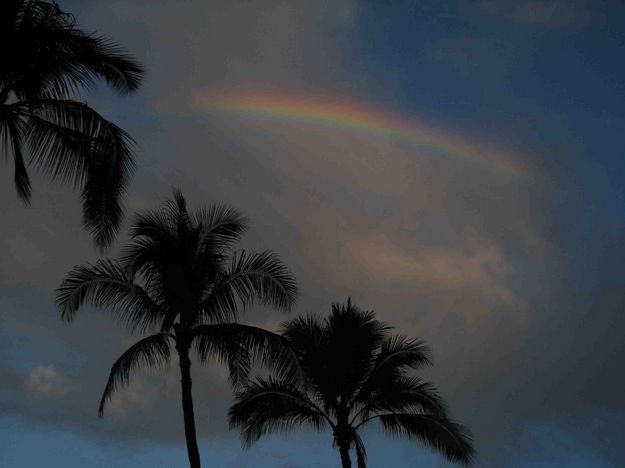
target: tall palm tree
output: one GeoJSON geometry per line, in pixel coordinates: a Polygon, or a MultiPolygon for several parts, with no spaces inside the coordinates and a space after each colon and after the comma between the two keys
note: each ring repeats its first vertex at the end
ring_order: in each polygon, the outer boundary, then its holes
{"type": "Polygon", "coordinates": [[[332,430],[334,447],[338,447],[343,468],[351,467],[350,448],[354,447],[359,468],[366,467],[366,450],[359,431],[369,423],[377,421],[388,434],[418,440],[437,450],[450,460],[469,464],[474,452],[467,430],[449,418],[445,404],[432,384],[422,381],[411,372],[430,363],[429,351],[422,342],[399,335],[389,335],[390,327],[376,320],[373,312],[362,311],[349,300],[346,305],[333,304],[331,316],[321,320],[313,316],[294,319],[283,325],[283,332],[298,359],[302,378],[295,380],[276,376],[265,379],[259,378],[254,380],[238,393],[229,414],[231,426],[241,428],[244,444],[248,446],[264,435],[273,431],[285,431],[297,426],[309,425],[318,430],[328,426],[332,430]]]}
{"type": "Polygon", "coordinates": [[[246,377],[255,358],[278,367],[277,373],[288,373],[288,360],[281,359],[288,351],[281,336],[258,328],[237,323],[240,309],[256,301],[282,309],[289,309],[297,296],[295,279],[276,255],[268,251],[259,253],[233,252],[233,246],[245,231],[246,221],[236,210],[222,206],[212,206],[189,213],[183,195],[175,189],[174,197],[160,209],[138,215],[131,227],[131,240],[117,260],[100,260],[96,264],[75,267],[66,277],[57,291],[57,301],[64,319],[71,321],[80,307],[87,303],[97,307],[109,309],[118,320],[132,331],[154,332],[127,349],[113,365],[99,407],[100,417],[114,392],[128,382],[131,372],[142,366],[161,367],[169,361],[172,345],[178,355],[181,378],[183,415],[189,460],[192,468],[200,467],[192,399],[191,348],[196,349],[201,362],[213,357],[229,365],[231,382],[239,385],[246,377]]]}
{"type": "Polygon", "coordinates": [[[88,33],[78,27],[73,15],[63,12],[55,2],[36,0],[1,0],[0,6],[0,152],[14,163],[14,181],[18,196],[28,203],[31,195],[31,185],[27,167],[32,166],[46,174],[81,187],[84,225],[93,235],[98,246],[102,248],[110,244],[120,225],[122,214],[120,200],[134,168],[132,141],[127,133],[101,116],[86,104],[74,99],[80,90],[91,88],[97,79],[104,79],[110,87],[122,94],[138,89],[142,75],[142,67],[116,44],[104,36],[88,33]]]}

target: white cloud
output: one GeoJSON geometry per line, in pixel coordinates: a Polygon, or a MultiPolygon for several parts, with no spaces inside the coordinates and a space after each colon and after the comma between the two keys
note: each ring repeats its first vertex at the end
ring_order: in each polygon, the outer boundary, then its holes
{"type": "Polygon", "coordinates": [[[65,378],[58,374],[53,365],[37,364],[31,371],[24,381],[24,385],[26,389],[30,394],[38,397],[49,398],[57,397],[65,394],[68,390],[68,384],[65,378]]]}

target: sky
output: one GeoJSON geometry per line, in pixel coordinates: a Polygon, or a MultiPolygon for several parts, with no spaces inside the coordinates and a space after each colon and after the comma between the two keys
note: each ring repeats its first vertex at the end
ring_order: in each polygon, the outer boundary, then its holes
{"type": "MultiPolygon", "coordinates": [[[[135,138],[138,166],[126,200],[127,214],[162,203],[174,186],[181,187],[191,206],[221,202],[234,206],[249,216],[252,226],[241,248],[276,251],[297,277],[301,294],[292,313],[328,314],[331,302],[351,298],[406,334],[424,339],[432,348],[436,364],[423,375],[437,385],[454,415],[474,432],[478,467],[624,467],[625,382],[622,363],[625,358],[625,278],[621,261],[625,253],[625,161],[623,154],[625,127],[625,3],[606,0],[308,1],[144,0],[60,0],[61,7],[76,14],[81,26],[109,34],[146,65],[146,79],[139,92],[120,98],[102,86],[80,96],[135,138]]],[[[136,339],[110,321],[105,313],[87,309],[70,325],[62,322],[54,305],[54,290],[72,266],[99,258],[88,235],[80,226],[79,195],[70,188],[35,176],[32,207],[25,207],[14,194],[10,165],[2,167],[0,259],[0,466],[20,468],[33,466],[100,467],[178,467],[186,464],[176,369],[137,374],[128,388],[116,394],[104,419],[97,419],[97,406],[112,362],[136,339]]],[[[193,366],[194,393],[201,454],[205,467],[336,467],[339,461],[328,434],[304,430],[266,438],[245,451],[225,420],[231,394],[222,368],[193,366]]],[[[413,443],[386,439],[374,426],[363,434],[372,466],[451,467],[441,457],[413,443]]],[[[245,315],[246,322],[275,330],[287,315],[255,307],[245,315]]]]}

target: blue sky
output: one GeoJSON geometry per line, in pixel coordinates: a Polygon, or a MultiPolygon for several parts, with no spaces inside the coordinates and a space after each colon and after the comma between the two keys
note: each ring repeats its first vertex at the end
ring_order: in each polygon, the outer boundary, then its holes
{"type": "MultiPolygon", "coordinates": [[[[619,2],[572,0],[488,0],[367,2],[357,0],[269,2],[141,0],[61,1],[60,6],[76,13],[82,26],[108,33],[146,64],[146,81],[138,93],[120,99],[101,87],[83,98],[135,136],[139,166],[127,200],[128,212],[156,205],[177,184],[195,205],[219,201],[234,205],[249,215],[253,225],[243,247],[275,249],[296,273],[302,293],[295,312],[328,313],[330,303],[351,295],[360,306],[372,309],[403,333],[424,338],[432,347],[436,366],[425,376],[437,384],[455,416],[474,431],[480,467],[624,466],[622,427],[625,420],[622,335],[625,280],[623,273],[625,89],[625,6],[619,2]],[[189,97],[194,91],[227,87],[264,87],[319,96],[379,109],[400,119],[426,121],[430,126],[488,147],[503,148],[532,170],[532,177],[516,180],[370,136],[291,123],[199,112],[189,97]]],[[[60,322],[53,303],[53,290],[73,265],[98,258],[80,225],[78,197],[71,189],[36,178],[33,207],[25,209],[7,183],[2,185],[4,232],[0,245],[0,467],[185,466],[176,373],[138,373],[135,383],[115,397],[112,413],[99,422],[96,417],[97,404],[110,364],[134,339],[97,312],[88,311],[70,326],[60,322]]],[[[198,422],[204,466],[245,467],[338,467],[330,435],[304,432],[272,437],[244,452],[224,421],[231,394],[219,369],[194,367],[198,422]]],[[[371,466],[447,466],[440,457],[410,442],[389,441],[373,428],[366,434],[371,466]]],[[[248,321],[271,328],[285,317],[260,308],[249,312],[248,321]]]]}

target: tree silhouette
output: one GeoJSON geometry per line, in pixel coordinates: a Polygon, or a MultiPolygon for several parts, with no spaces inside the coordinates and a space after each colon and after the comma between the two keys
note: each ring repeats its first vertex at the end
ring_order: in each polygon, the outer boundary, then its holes
{"type": "Polygon", "coordinates": [[[141,366],[161,367],[169,361],[172,345],[178,354],[181,377],[183,415],[189,460],[192,468],[200,467],[193,409],[190,350],[194,347],[203,363],[212,356],[228,365],[232,384],[241,384],[246,377],[255,358],[271,365],[276,372],[286,376],[289,370],[288,349],[282,336],[258,328],[237,323],[240,309],[256,301],[282,309],[289,309],[297,296],[295,279],[276,255],[268,251],[258,253],[232,252],[233,246],[245,231],[246,221],[238,212],[230,208],[216,205],[189,213],[183,195],[175,189],[173,198],[158,210],[145,212],[137,216],[131,228],[131,240],[117,260],[100,260],[96,264],[76,267],[68,274],[57,291],[57,301],[64,319],[71,321],[84,303],[111,310],[113,316],[132,331],[158,331],[132,345],[113,365],[100,403],[99,412],[102,417],[106,403],[117,389],[127,384],[131,373],[141,366]]]}
{"type": "Polygon", "coordinates": [[[122,94],[138,89],[143,68],[121,50],[120,46],[103,36],[85,32],[78,27],[73,16],[60,10],[56,3],[37,0],[1,0],[0,5],[0,151],[14,162],[14,181],[18,196],[28,203],[31,195],[31,185],[27,166],[31,166],[52,177],[81,187],[84,226],[93,234],[97,245],[102,249],[110,244],[118,230],[123,215],[120,200],[134,168],[132,141],[129,135],[85,104],[73,99],[77,93],[94,85],[96,79],[104,79],[109,86],[122,94]]]}
{"type": "Polygon", "coordinates": [[[373,312],[362,311],[348,300],[346,305],[333,304],[331,316],[321,320],[313,316],[293,319],[283,326],[283,332],[298,359],[302,378],[295,380],[278,376],[255,379],[238,393],[229,414],[231,426],[241,428],[244,444],[248,446],[265,434],[275,431],[286,431],[298,426],[308,425],[318,430],[328,426],[333,432],[333,445],[339,449],[342,467],[351,467],[350,448],[354,448],[359,468],[366,467],[366,450],[359,431],[370,422],[378,421],[388,435],[418,440],[440,452],[450,460],[470,464],[474,452],[467,430],[449,418],[445,404],[432,384],[423,381],[410,372],[430,364],[429,351],[422,342],[399,335],[389,335],[389,327],[375,319],[373,312]]]}

